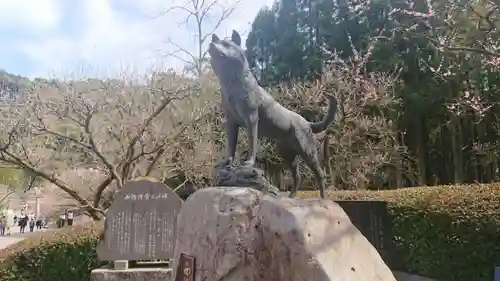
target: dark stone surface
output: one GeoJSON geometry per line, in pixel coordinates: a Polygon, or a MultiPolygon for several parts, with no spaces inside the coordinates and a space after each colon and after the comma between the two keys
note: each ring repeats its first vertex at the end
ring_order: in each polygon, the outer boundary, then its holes
{"type": "Polygon", "coordinates": [[[128,181],[116,195],[106,215],[105,228],[97,249],[98,258],[103,261],[130,260],[153,260],[173,258],[177,227],[177,217],[183,202],[174,191],[161,182],[141,179],[137,181],[128,181]]]}
{"type": "Polygon", "coordinates": [[[214,186],[229,187],[246,187],[255,189],[263,192],[273,196],[277,196],[279,194],[279,190],[268,181],[264,175],[264,173],[261,169],[254,167],[244,166],[228,165],[216,167],[214,182],[214,186]]]}
{"type": "Polygon", "coordinates": [[[178,191],[177,189],[177,194],[181,199],[185,201],[189,196],[195,192],[196,192],[196,188],[191,184],[181,187],[178,191]]]}
{"type": "Polygon", "coordinates": [[[400,261],[394,256],[395,252],[393,248],[392,233],[392,225],[390,220],[386,201],[366,201],[344,200],[336,200],[335,202],[339,204],[347,214],[352,222],[358,229],[377,250],[387,265],[392,268],[397,268],[398,266],[397,262],[400,261]]]}

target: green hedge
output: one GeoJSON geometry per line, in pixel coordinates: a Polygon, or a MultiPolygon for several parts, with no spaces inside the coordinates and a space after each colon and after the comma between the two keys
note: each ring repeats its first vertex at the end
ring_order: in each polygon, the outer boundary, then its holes
{"type": "MultiPolygon", "coordinates": [[[[393,233],[397,256],[404,271],[434,278],[444,281],[493,281],[493,268],[500,265],[500,184],[487,185],[448,186],[411,188],[389,191],[380,191],[334,192],[330,197],[335,200],[386,200],[389,204],[389,210],[394,228],[393,233]]],[[[0,264],[0,281],[88,281],[90,271],[102,264],[97,260],[95,249],[102,227],[94,225],[81,226],[43,233],[39,236],[29,238],[0,252],[0,260],[6,259],[0,264]]],[[[316,192],[299,192],[300,197],[318,196],[316,192]]]]}
{"type": "Polygon", "coordinates": [[[4,260],[0,263],[0,281],[65,281],[69,280],[76,281],[86,281],[90,280],[90,271],[93,269],[102,265],[98,260],[95,251],[95,247],[98,241],[98,237],[102,228],[94,224],[90,224],[85,226],[77,226],[53,231],[49,231],[42,234],[30,237],[20,242],[0,251],[0,260],[4,260]]]}
{"type": "MultiPolygon", "coordinates": [[[[390,191],[344,191],[331,193],[331,198],[335,200],[387,200],[393,227],[393,238],[396,258],[401,262],[400,270],[445,281],[493,281],[494,267],[500,265],[500,183],[487,185],[469,185],[409,188],[390,191]]],[[[317,195],[312,192],[302,192],[300,196],[307,197],[317,195]]]]}

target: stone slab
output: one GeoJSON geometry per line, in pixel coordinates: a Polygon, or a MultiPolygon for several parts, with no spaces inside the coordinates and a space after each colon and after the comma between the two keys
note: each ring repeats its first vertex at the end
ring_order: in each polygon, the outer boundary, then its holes
{"type": "Polygon", "coordinates": [[[128,260],[116,260],[118,261],[114,261],[114,269],[117,270],[127,270],[128,268],[128,260]]]}
{"type": "Polygon", "coordinates": [[[97,269],[93,270],[92,269],[90,281],[171,281],[172,275],[172,269],[168,268],[135,268],[124,270],[116,270],[104,268],[97,269]]]}
{"type": "Polygon", "coordinates": [[[396,268],[399,261],[394,255],[392,236],[392,226],[388,211],[387,202],[383,201],[365,200],[335,200],[335,203],[339,204],[349,217],[351,221],[356,227],[378,251],[388,266],[396,268]]]}
{"type": "Polygon", "coordinates": [[[141,179],[127,182],[116,195],[113,202],[107,212],[103,238],[98,245],[97,250],[98,258],[102,261],[131,260],[153,260],[173,258],[175,240],[176,236],[177,216],[183,202],[174,191],[163,183],[142,178],[141,179]]]}

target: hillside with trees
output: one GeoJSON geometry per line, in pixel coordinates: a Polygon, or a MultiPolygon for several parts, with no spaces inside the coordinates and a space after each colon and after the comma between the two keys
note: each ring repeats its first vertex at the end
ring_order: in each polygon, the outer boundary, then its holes
{"type": "MultiPolygon", "coordinates": [[[[498,181],[500,176],[499,76],[500,56],[498,49],[498,3],[491,1],[438,0],[432,4],[426,1],[283,0],[262,9],[254,20],[246,44],[247,56],[257,78],[281,103],[312,121],[321,119],[326,109],[325,92],[334,94],[340,102],[336,120],[326,133],[318,135],[329,187],[340,189],[381,189],[429,185],[498,181]]],[[[219,106],[218,82],[208,66],[205,40],[214,28],[200,28],[198,54],[191,54],[193,61],[188,64],[189,74],[170,71],[150,73],[140,77],[129,77],[125,72],[120,78],[105,80],[94,79],[67,81],[38,79],[32,80],[0,72],[1,96],[0,163],[24,172],[23,189],[35,184],[59,191],[77,209],[99,220],[118,189],[127,181],[138,176],[155,176],[174,188],[192,186],[199,188],[210,185],[211,173],[225,146],[223,119],[219,106]]],[[[285,190],[287,177],[271,143],[262,141],[258,163],[275,184],[285,190]]],[[[311,186],[309,171],[303,168],[304,188],[311,186]]],[[[195,6],[195,14],[208,13],[207,8],[195,6]]],[[[11,179],[7,176],[0,175],[6,185],[11,179]]],[[[244,145],[239,145],[240,154],[245,156],[244,145]]],[[[201,16],[196,25],[204,27],[201,16]]],[[[247,142],[243,133],[241,143],[247,142]]]]}

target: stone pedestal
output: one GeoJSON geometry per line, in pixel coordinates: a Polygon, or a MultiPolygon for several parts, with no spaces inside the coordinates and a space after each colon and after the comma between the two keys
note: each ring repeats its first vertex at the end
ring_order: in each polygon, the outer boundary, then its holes
{"type": "Polygon", "coordinates": [[[179,266],[181,253],[196,259],[194,281],[257,281],[268,280],[291,281],[397,281],[376,250],[351,222],[348,216],[339,205],[329,200],[315,199],[293,199],[271,196],[253,188],[233,187],[203,188],[192,194],[184,204],[179,214],[178,222],[178,234],[176,242],[173,269],[179,266]]]}
{"type": "Polygon", "coordinates": [[[122,270],[117,270],[106,268],[100,268],[92,271],[90,281],[172,281],[172,269],[168,268],[137,268],[122,270]]]}

